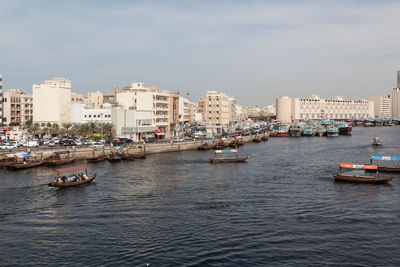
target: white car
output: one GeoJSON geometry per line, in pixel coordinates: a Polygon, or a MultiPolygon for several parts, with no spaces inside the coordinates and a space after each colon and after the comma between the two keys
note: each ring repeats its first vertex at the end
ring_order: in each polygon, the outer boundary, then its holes
{"type": "Polygon", "coordinates": [[[10,150],[16,148],[17,148],[16,144],[2,143],[0,145],[0,149],[5,150],[10,150]]]}
{"type": "Polygon", "coordinates": [[[184,142],[184,139],[180,137],[175,137],[173,140],[173,142],[184,142]]]}
{"type": "Polygon", "coordinates": [[[38,141],[27,141],[24,145],[24,147],[31,148],[39,147],[39,145],[38,141]]]}

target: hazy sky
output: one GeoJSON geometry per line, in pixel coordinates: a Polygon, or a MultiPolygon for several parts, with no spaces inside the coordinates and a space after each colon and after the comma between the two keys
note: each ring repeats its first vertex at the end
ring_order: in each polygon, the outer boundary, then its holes
{"type": "Polygon", "coordinates": [[[400,1],[203,1],[82,1],[37,1],[0,0],[0,72],[4,77],[4,89],[19,88],[30,91],[33,83],[39,83],[54,76],[64,76],[72,80],[73,91],[84,93],[96,90],[111,92],[116,84],[124,86],[134,81],[139,81],[173,91],[190,92],[193,101],[206,94],[207,89],[222,91],[238,99],[241,104],[262,106],[275,102],[275,98],[285,94],[294,97],[307,97],[315,93],[325,97],[339,95],[352,99],[370,95],[387,95],[396,84],[396,70],[400,69],[400,1]]]}

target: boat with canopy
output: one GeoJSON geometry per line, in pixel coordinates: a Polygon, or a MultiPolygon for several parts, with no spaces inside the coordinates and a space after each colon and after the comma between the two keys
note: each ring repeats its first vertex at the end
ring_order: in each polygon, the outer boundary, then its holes
{"type": "Polygon", "coordinates": [[[382,144],[381,139],[380,141],[380,137],[375,137],[373,140],[373,141],[372,145],[377,146],[381,146],[382,144]]]}
{"type": "Polygon", "coordinates": [[[85,165],[77,165],[79,166],[74,166],[66,168],[58,169],[56,170],[56,174],[57,176],[53,181],[48,184],[49,186],[61,188],[68,187],[77,186],[90,183],[90,182],[94,181],[97,175],[96,173],[90,176],[88,176],[87,170],[87,166],[85,165]]]}
{"type": "Polygon", "coordinates": [[[43,165],[46,161],[47,160],[43,160],[43,155],[41,152],[41,156],[40,160],[38,160],[30,154],[21,153],[16,156],[16,160],[14,164],[10,164],[6,166],[8,169],[13,170],[18,170],[36,167],[43,165]],[[18,159],[22,157],[22,161],[18,159]]]}
{"type": "MultiPolygon", "coordinates": [[[[370,158],[371,164],[372,164],[374,160],[377,161],[399,161],[400,159],[400,157],[398,156],[373,156],[373,154],[370,158]]],[[[400,166],[382,166],[378,165],[378,171],[381,172],[400,172],[400,166]]]]}
{"type": "Polygon", "coordinates": [[[249,157],[238,157],[238,150],[236,149],[233,149],[229,150],[215,150],[214,153],[214,157],[209,159],[211,163],[242,163],[247,161],[249,157]]]}
{"type": "Polygon", "coordinates": [[[351,164],[341,163],[340,166],[340,172],[338,173],[334,173],[332,174],[336,182],[337,181],[344,182],[357,183],[361,183],[382,184],[386,184],[390,182],[393,178],[394,177],[379,177],[362,175],[346,174],[342,174],[341,172],[342,168],[349,169],[358,169],[365,170],[374,171],[378,172],[378,166],[376,165],[365,165],[351,164]]]}

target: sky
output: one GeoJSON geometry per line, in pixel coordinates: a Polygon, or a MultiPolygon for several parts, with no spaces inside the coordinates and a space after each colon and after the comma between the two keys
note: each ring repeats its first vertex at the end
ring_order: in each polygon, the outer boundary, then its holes
{"type": "Polygon", "coordinates": [[[263,106],[273,103],[278,96],[305,97],[317,94],[324,98],[340,95],[348,99],[357,99],[371,95],[387,95],[396,84],[396,71],[400,69],[400,1],[297,1],[213,0],[193,1],[184,0],[156,1],[84,1],[0,0],[0,72],[3,76],[3,89],[19,88],[30,92],[33,84],[38,84],[55,76],[64,76],[72,81],[72,91],[85,94],[91,91],[112,92],[115,85],[125,86],[135,82],[140,82],[183,94],[189,93],[192,100],[196,101],[209,90],[218,90],[236,98],[240,104],[263,106]]]}

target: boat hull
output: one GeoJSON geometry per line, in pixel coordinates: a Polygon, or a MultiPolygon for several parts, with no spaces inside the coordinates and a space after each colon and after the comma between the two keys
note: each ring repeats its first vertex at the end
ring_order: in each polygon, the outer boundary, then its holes
{"type": "Polygon", "coordinates": [[[40,166],[44,165],[45,161],[41,161],[39,162],[34,162],[25,164],[21,163],[12,164],[7,166],[8,169],[13,170],[19,170],[31,168],[40,166]]]}
{"type": "Polygon", "coordinates": [[[48,167],[54,167],[60,165],[70,164],[74,162],[76,160],[72,159],[58,159],[54,160],[48,160],[44,165],[48,167]]]}
{"type": "Polygon", "coordinates": [[[352,128],[350,127],[342,127],[344,128],[339,128],[339,135],[346,135],[348,136],[352,135],[352,128]]]}
{"type": "Polygon", "coordinates": [[[244,157],[242,158],[223,159],[219,159],[211,158],[209,159],[211,163],[243,163],[247,161],[249,157],[244,157]]]}
{"type": "Polygon", "coordinates": [[[332,174],[336,182],[337,181],[341,182],[358,183],[378,184],[386,184],[390,183],[391,180],[392,182],[393,177],[385,178],[380,178],[369,176],[358,176],[343,174],[339,174],[336,173],[332,174]]]}
{"type": "Polygon", "coordinates": [[[83,180],[78,182],[62,183],[52,182],[48,184],[48,185],[52,187],[63,188],[69,187],[78,186],[85,184],[87,184],[95,180],[97,174],[95,174],[91,176],[86,180],[83,180]]]}

